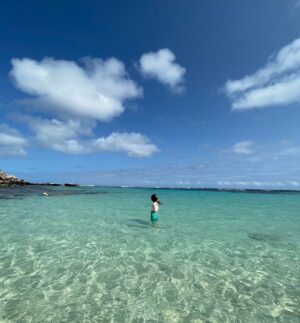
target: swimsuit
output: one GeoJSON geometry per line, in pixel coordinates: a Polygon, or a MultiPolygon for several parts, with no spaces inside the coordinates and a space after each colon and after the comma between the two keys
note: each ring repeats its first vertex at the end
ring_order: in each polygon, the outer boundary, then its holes
{"type": "Polygon", "coordinates": [[[158,221],[158,212],[152,211],[151,212],[151,222],[155,222],[158,221]]]}

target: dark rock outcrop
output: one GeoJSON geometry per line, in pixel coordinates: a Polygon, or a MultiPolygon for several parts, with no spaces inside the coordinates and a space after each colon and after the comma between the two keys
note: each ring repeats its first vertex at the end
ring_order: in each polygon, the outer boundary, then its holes
{"type": "Polygon", "coordinates": [[[0,186],[23,186],[31,184],[22,179],[18,179],[16,176],[7,174],[1,171],[0,172],[0,186]]]}
{"type": "Polygon", "coordinates": [[[4,172],[0,171],[0,187],[3,186],[22,186],[33,185],[52,186],[59,186],[72,187],[76,187],[80,186],[78,184],[68,183],[63,184],[51,183],[31,183],[26,181],[22,179],[18,179],[16,176],[7,174],[4,172]]]}

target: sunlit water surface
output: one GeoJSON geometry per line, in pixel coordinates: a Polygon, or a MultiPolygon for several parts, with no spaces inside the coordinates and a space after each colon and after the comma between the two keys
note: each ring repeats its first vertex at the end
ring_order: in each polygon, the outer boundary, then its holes
{"type": "Polygon", "coordinates": [[[0,189],[0,322],[300,322],[300,194],[295,193],[279,194],[270,194],[137,189],[127,188],[47,188],[50,197],[41,196],[45,187],[0,189]],[[152,227],[149,222],[150,198],[152,192],[160,196],[162,203],[158,227],[152,227]]]}

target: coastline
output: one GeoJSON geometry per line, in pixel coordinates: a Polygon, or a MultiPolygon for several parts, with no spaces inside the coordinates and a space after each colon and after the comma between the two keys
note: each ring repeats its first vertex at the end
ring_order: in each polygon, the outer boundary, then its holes
{"type": "Polygon", "coordinates": [[[177,190],[200,191],[222,192],[237,193],[260,193],[265,194],[288,193],[300,193],[300,188],[299,190],[293,189],[268,189],[246,188],[228,188],[206,187],[178,187],[170,186],[172,187],[164,186],[143,186],[107,185],[82,185],[75,183],[53,183],[49,182],[35,183],[20,179],[13,175],[10,175],[0,170],[0,188],[5,187],[15,187],[19,186],[23,187],[28,186],[38,186],[61,187],[109,187],[135,189],[140,188],[144,189],[167,190],[177,190]]]}
{"type": "Polygon", "coordinates": [[[27,180],[17,178],[15,175],[11,175],[6,173],[2,171],[0,171],[0,187],[5,187],[24,186],[31,186],[35,185],[44,186],[59,186],[72,187],[76,187],[80,186],[79,184],[71,183],[62,183],[64,184],[56,183],[48,183],[50,182],[44,183],[34,183],[26,181],[27,180]]]}

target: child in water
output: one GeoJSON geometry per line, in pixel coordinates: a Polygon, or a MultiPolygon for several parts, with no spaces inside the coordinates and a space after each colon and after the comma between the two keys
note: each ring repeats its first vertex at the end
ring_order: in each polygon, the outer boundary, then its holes
{"type": "Polygon", "coordinates": [[[151,197],[152,203],[153,201],[151,208],[151,222],[153,223],[157,222],[159,217],[158,218],[159,206],[160,202],[157,197],[156,194],[153,194],[151,197]]]}

